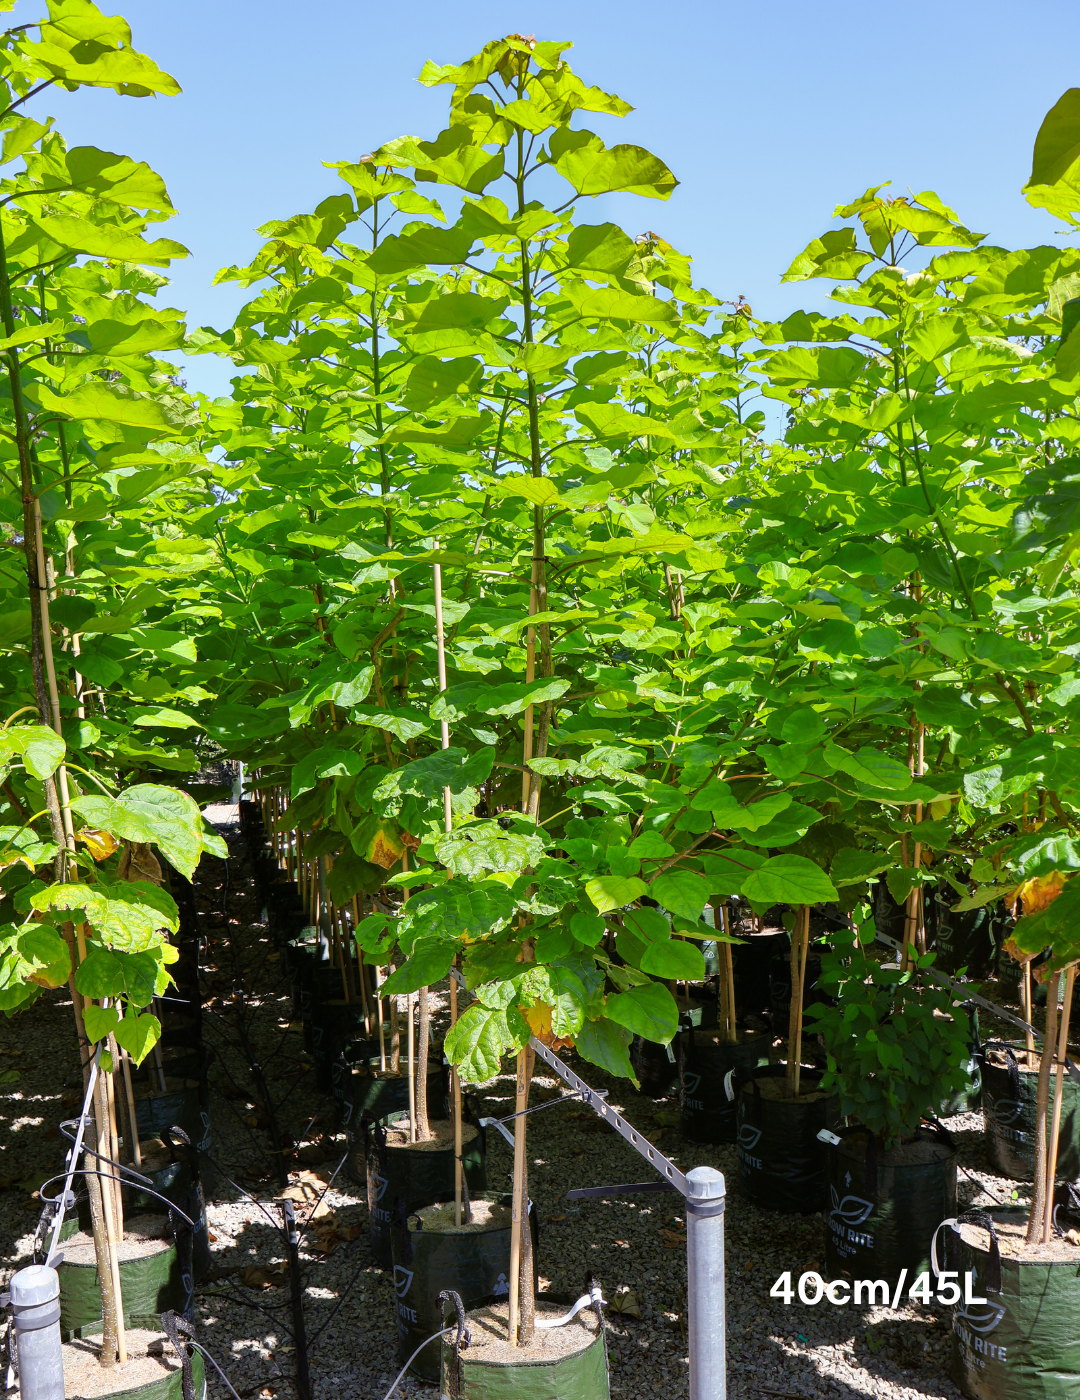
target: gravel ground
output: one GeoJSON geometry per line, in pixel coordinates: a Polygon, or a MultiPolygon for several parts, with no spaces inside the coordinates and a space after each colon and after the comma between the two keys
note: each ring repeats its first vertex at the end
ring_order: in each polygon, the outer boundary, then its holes
{"type": "MultiPolygon", "coordinates": [[[[241,1191],[218,1179],[208,1202],[214,1268],[197,1292],[197,1335],[227,1372],[241,1398],[294,1400],[294,1358],[279,1187],[274,1173],[269,1132],[239,1039],[232,933],[239,949],[248,1032],[289,1142],[290,1194],[303,1221],[344,1152],[344,1140],[329,1138],[331,1101],[317,1092],[298,1023],[290,1025],[287,988],[242,861],[232,859],[227,895],[222,861],[207,858],[195,879],[202,926],[207,942],[203,1038],[218,1053],[212,1076],[213,1155],[241,1191]]],[[[824,1216],[788,1217],[757,1210],[738,1195],[734,1148],[691,1145],[679,1137],[677,1101],[650,1099],[589,1064],[577,1069],[684,1170],[707,1164],[724,1172],[729,1187],[726,1241],[729,1394],[736,1400],[764,1397],[915,1400],[959,1395],[949,1379],[948,1317],[916,1303],[900,1308],[783,1304],[768,1293],[780,1272],[824,1268],[824,1216]]],[[[652,1172],[623,1140],[573,1100],[533,1115],[529,1121],[530,1187],[540,1215],[540,1290],[577,1296],[589,1269],[601,1280],[608,1300],[622,1295],[632,1314],[610,1314],[609,1345],[612,1396],[677,1400],[687,1394],[685,1218],[678,1195],[643,1195],[567,1203],[568,1189],[652,1178],[652,1172]]],[[[301,1257],[313,1400],[382,1400],[396,1375],[393,1283],[366,1255],[366,1200],[341,1172],[304,1228],[301,1257]]],[[[80,1084],[70,1002],[58,991],[0,1025],[0,1071],[16,1071],[17,1081],[0,1083],[0,1274],[4,1280],[29,1254],[41,1205],[35,1188],[63,1162],[64,1143],[55,1125],[75,1111],[80,1084]]],[[[1009,1200],[1015,1185],[988,1172],[980,1113],[947,1120],[960,1145],[962,1205],[1009,1200]]],[[[488,1135],[488,1186],[494,1190],[511,1183],[512,1149],[494,1131],[488,1135]]],[[[480,1089],[482,1111],[497,1117],[513,1111],[513,1078],[507,1073],[480,1089]]],[[[236,852],[240,847],[234,807],[211,811],[236,852]]],[[[397,1394],[434,1398],[434,1389],[407,1378],[397,1394]]],[[[446,1016],[445,995],[433,996],[436,1026],[446,1016]]],[[[538,1072],[537,1089],[558,1092],[556,1079],[538,1072]]],[[[221,1400],[227,1391],[212,1375],[209,1391],[221,1400]]]]}

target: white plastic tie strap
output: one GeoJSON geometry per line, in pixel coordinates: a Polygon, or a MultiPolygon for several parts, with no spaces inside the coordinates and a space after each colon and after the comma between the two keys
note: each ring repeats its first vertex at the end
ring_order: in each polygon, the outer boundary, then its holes
{"type": "Polygon", "coordinates": [[[513,1133],[498,1119],[491,1117],[483,1117],[479,1119],[479,1125],[483,1127],[496,1127],[511,1147],[515,1147],[515,1138],[513,1133]]]}
{"type": "Polygon", "coordinates": [[[724,1078],[723,1084],[726,1096],[729,1101],[733,1101],[735,1097],[735,1093],[733,1083],[734,1069],[728,1071],[724,1078]]]}
{"type": "Polygon", "coordinates": [[[841,1143],[841,1139],[837,1134],[826,1128],[822,1128],[816,1135],[818,1140],[828,1145],[837,1146],[841,1143]]]}
{"type": "Polygon", "coordinates": [[[554,1317],[543,1317],[537,1316],[535,1320],[535,1327],[539,1329],[545,1329],[557,1327],[567,1324],[584,1308],[598,1303],[602,1306],[607,1306],[606,1302],[599,1295],[599,1289],[592,1293],[588,1293],[581,1296],[567,1313],[554,1317]]]}
{"type": "Polygon", "coordinates": [[[940,1223],[933,1234],[931,1245],[931,1266],[934,1277],[937,1278],[942,1272],[938,1265],[937,1246],[938,1235],[942,1229],[957,1227],[958,1222],[957,1218],[947,1218],[940,1223]]]}

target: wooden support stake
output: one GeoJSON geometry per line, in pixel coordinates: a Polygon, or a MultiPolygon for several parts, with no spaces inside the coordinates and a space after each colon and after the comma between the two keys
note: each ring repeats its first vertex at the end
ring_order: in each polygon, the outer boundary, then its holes
{"type": "Polygon", "coordinates": [[[1050,1243],[1053,1219],[1054,1195],[1063,1099],[1063,1079],[1076,969],[1076,964],[1068,968],[1062,1007],[1057,1051],[1054,1105],[1047,1159],[1046,1178],[1046,1199],[1043,1224],[1043,1243],[1050,1243]]]}
{"type": "Polygon", "coordinates": [[[515,1113],[514,1157],[509,1292],[508,1341],[511,1346],[519,1346],[521,1263],[521,1234],[526,1215],[525,1185],[526,1181],[526,1130],[527,1118],[522,1116],[528,1105],[530,1080],[529,1073],[529,1052],[527,1047],[517,1055],[515,1113]]]}
{"type": "Polygon", "coordinates": [[[125,1092],[130,1120],[132,1127],[132,1142],[128,1145],[135,1167],[141,1166],[141,1150],[129,1056],[127,1051],[121,1047],[120,1053],[125,1092]]]}

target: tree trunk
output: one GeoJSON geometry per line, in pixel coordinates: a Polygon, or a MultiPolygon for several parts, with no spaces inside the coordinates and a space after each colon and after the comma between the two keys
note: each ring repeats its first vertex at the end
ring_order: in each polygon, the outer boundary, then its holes
{"type": "Polygon", "coordinates": [[[1060,974],[1055,971],[1048,985],[1045,1036],[1038,1077],[1036,1109],[1036,1136],[1034,1166],[1034,1180],[1026,1240],[1027,1244],[1037,1244],[1041,1239],[1047,1195],[1047,1124],[1050,1072],[1056,1052],[1057,1009],[1057,995],[1060,974]]]}
{"type": "MultiPolygon", "coordinates": [[[[102,1367],[112,1367],[117,1361],[118,1322],[116,1296],[111,1284],[110,1254],[100,1181],[95,1171],[98,1166],[97,1159],[87,1155],[84,1159],[89,1173],[86,1178],[89,1198],[92,1228],[102,1301],[103,1330],[99,1360],[102,1367]]],[[[97,1150],[98,1138],[94,1119],[91,1115],[86,1127],[84,1136],[88,1147],[97,1150]]]]}
{"type": "Polygon", "coordinates": [[[431,1136],[428,1113],[427,1090],[427,1082],[430,1047],[430,1016],[428,987],[419,988],[418,998],[419,1006],[419,1027],[416,1069],[416,1091],[417,1137],[419,1141],[428,1141],[431,1136]]]}
{"type": "Polygon", "coordinates": [[[787,1057],[787,1090],[790,1097],[798,1097],[799,1090],[804,986],[808,944],[810,906],[799,907],[792,933],[790,964],[791,992],[787,1057]]]}

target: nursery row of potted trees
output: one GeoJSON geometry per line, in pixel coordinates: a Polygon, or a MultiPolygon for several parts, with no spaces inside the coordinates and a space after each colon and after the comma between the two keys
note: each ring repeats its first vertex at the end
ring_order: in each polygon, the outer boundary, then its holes
{"type": "MultiPolygon", "coordinates": [[[[987,248],[936,195],[867,190],[794,260],[787,279],[833,278],[839,311],[767,323],[693,285],[690,260],[659,236],[590,220],[590,200],[611,193],[666,201],[677,181],[650,152],[605,138],[628,104],[577,77],[562,46],[511,34],[460,65],[427,65],[421,81],[451,87],[448,126],[431,141],[405,136],[336,169],[341,184],[314,211],[266,224],[254,260],[220,274],[256,289],[230,330],[192,332],[151,301],[180,245],[142,235],[172,210],[160,179],[134,161],[64,143],[21,107],[42,82],[103,83],[133,97],[176,85],[129,47],[126,26],[81,2],[6,37],[9,85],[0,282],[5,320],[7,533],[26,567],[4,577],[6,737],[3,994],[7,1010],[67,978],[82,927],[91,969],[74,973],[88,1045],[110,1034],[140,1060],[157,1034],[144,989],[167,982],[173,907],[137,854],[150,846],[185,873],[214,844],[189,793],[203,758],[224,753],[258,770],[265,815],[344,975],[342,1001],[373,1013],[440,983],[455,963],[471,995],[444,1044],[463,1082],[483,1082],[512,1054],[526,1095],[531,1035],[627,1075],[633,1037],[668,1044],[679,1027],[678,983],[702,981],[704,942],[725,944],[724,905],[792,908],[792,989],[806,979],[810,908],[830,902],[848,921],[822,971],[836,1003],[809,1020],[833,1058],[821,1082],[800,1066],[801,998],[795,995],[784,1091],[801,1112],[830,1092],[861,1126],[836,1153],[884,1179],[889,1153],[940,1156],[914,1143],[931,1096],[960,1085],[968,1019],[927,978],[926,891],[949,888],[963,907],[1021,898],[1014,948],[1022,961],[1051,947],[1050,981],[1076,961],[1065,930],[1076,869],[1072,594],[1075,250],[987,248]],[[231,357],[240,371],[228,400],[188,394],[160,354],[178,346],[231,357]],[[862,904],[880,879],[903,910],[899,964],[868,960],[862,904]],[[787,406],[785,437],[766,439],[761,395],[787,406]]],[[[1040,136],[1029,197],[1066,213],[1070,197],[1067,103],[1040,136]]],[[[1045,1248],[1054,1146],[1037,1159],[1028,1249],[1045,1248]]],[[[527,1282],[523,1119],[518,1119],[514,1255],[527,1282]]],[[[511,1289],[510,1348],[528,1341],[528,1312],[511,1289]]],[[[1056,1033],[1048,1023],[1039,1102],[1048,1103],[1056,1033]]],[[[719,1039],[740,1045],[729,981],[719,1039]]]]}

